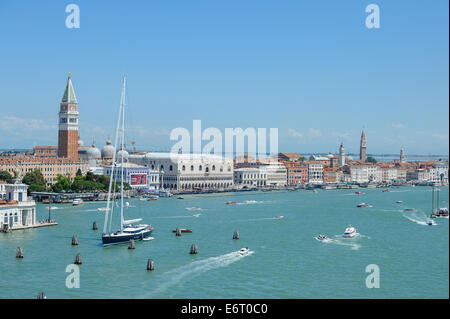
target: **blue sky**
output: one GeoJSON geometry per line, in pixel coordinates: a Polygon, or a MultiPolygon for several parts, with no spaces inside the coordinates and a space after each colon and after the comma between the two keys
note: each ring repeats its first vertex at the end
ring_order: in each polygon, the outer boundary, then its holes
{"type": "Polygon", "coordinates": [[[448,1],[391,1],[211,0],[93,1],[0,1],[0,148],[57,145],[57,115],[68,72],[71,72],[80,112],[80,135],[87,144],[95,137],[98,146],[102,146],[108,135],[113,135],[120,98],[121,77],[126,72],[128,80],[128,139],[136,141],[137,149],[162,150],[172,147],[168,134],[173,128],[184,127],[192,131],[192,120],[201,119],[203,127],[279,128],[279,151],[306,153],[317,152],[336,152],[342,140],[348,152],[358,152],[361,129],[365,126],[369,153],[398,153],[402,145],[409,154],[448,154],[449,132],[449,41],[448,1]],[[380,29],[367,29],[365,8],[370,2],[380,6],[380,29]],[[66,4],[76,3],[80,9],[80,29],[66,29],[66,4]]]}

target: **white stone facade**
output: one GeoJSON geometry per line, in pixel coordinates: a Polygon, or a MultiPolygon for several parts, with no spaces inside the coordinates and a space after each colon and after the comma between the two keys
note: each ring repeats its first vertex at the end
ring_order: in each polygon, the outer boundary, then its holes
{"type": "Polygon", "coordinates": [[[3,229],[5,224],[9,226],[10,229],[19,228],[25,226],[31,226],[36,224],[36,205],[34,200],[29,200],[27,194],[28,185],[16,183],[14,184],[3,184],[2,190],[3,190],[2,198],[4,198],[0,203],[0,229],[3,229]]]}

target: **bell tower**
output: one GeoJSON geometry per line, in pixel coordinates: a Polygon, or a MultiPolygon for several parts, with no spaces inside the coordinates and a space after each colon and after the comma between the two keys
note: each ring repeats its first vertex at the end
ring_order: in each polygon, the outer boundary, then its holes
{"type": "Polygon", "coordinates": [[[366,161],[366,150],[367,146],[366,141],[366,137],[364,128],[363,127],[360,143],[360,160],[364,162],[366,161]]]}
{"type": "Polygon", "coordinates": [[[59,119],[58,144],[58,157],[68,158],[75,161],[78,161],[78,119],[77,102],[71,79],[71,74],[69,73],[65,90],[60,104],[59,119]]]}

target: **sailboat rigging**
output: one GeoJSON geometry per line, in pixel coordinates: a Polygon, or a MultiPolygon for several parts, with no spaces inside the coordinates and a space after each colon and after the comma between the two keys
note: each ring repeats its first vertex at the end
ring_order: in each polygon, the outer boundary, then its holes
{"type": "Polygon", "coordinates": [[[116,170],[117,166],[116,157],[116,151],[113,155],[107,202],[105,212],[105,219],[102,240],[103,246],[118,244],[127,243],[131,240],[143,240],[146,238],[150,237],[153,227],[146,224],[134,224],[141,221],[141,218],[128,220],[124,220],[124,189],[123,185],[124,177],[124,153],[125,119],[125,100],[126,78],[124,75],[123,81],[120,108],[116,129],[115,146],[117,150],[118,141],[120,132],[120,136],[121,152],[117,152],[121,154],[120,165],[120,229],[115,232],[111,232],[113,214],[115,205],[111,201],[111,193],[113,201],[116,197],[116,182],[113,190],[113,181],[116,177],[116,170]]]}

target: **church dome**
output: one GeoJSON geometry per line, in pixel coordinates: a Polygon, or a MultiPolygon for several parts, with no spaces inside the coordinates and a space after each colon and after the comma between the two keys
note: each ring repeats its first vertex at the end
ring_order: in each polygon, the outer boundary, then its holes
{"type": "Polygon", "coordinates": [[[109,138],[106,142],[106,144],[103,148],[101,152],[101,157],[104,159],[112,159],[114,155],[115,151],[115,147],[111,145],[113,144],[109,138]]]}
{"type": "Polygon", "coordinates": [[[126,150],[122,150],[122,149],[118,151],[116,156],[117,158],[117,162],[120,163],[121,163],[122,159],[122,155],[123,153],[123,158],[124,162],[127,162],[129,155],[129,154],[126,150]]]}
{"type": "Polygon", "coordinates": [[[89,160],[96,160],[101,159],[101,154],[98,148],[97,149],[94,142],[92,145],[92,146],[87,149],[87,153],[89,160]]]}

